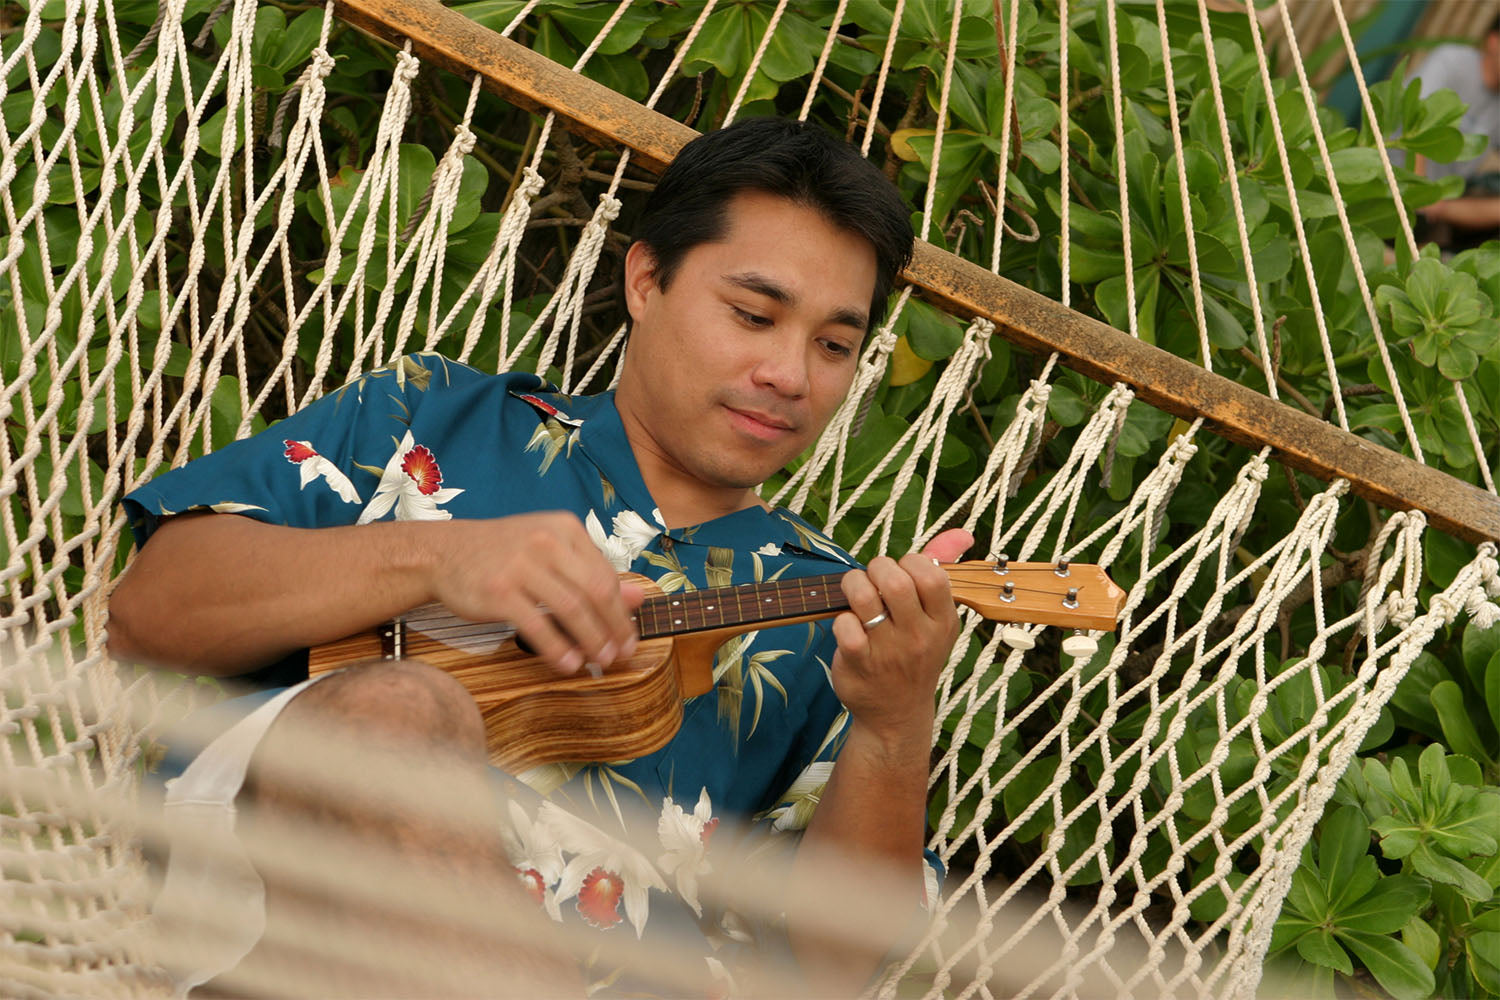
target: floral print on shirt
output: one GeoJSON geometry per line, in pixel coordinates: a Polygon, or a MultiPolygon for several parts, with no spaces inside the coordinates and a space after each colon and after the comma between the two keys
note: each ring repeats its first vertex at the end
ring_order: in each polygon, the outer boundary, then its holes
{"type": "MultiPolygon", "coordinates": [[[[545,510],[572,511],[614,568],[647,576],[665,593],[844,571],[856,563],[822,533],[786,510],[747,509],[703,524],[669,530],[640,476],[611,394],[576,397],[554,391],[533,375],[490,376],[433,355],[414,355],[356,380],[258,435],[155,479],[127,496],[125,505],[138,541],[147,540],[161,517],[192,509],[232,510],[272,523],[308,528],[399,520],[496,517],[545,510]]],[[[505,797],[501,839],[522,887],[548,919],[580,922],[605,934],[697,933],[704,944],[705,983],[720,993],[747,981],[744,962],[779,932],[712,905],[701,889],[715,869],[722,820],[750,822],[749,838],[796,837],[815,810],[846,732],[847,718],[826,677],[835,647],[828,621],[745,632],[720,648],[714,662],[715,690],[685,702],[681,730],[665,748],[635,760],[552,763],[496,779],[505,797]]],[[[590,965],[585,971],[595,995],[628,994],[637,988],[612,969],[590,965]]]]}

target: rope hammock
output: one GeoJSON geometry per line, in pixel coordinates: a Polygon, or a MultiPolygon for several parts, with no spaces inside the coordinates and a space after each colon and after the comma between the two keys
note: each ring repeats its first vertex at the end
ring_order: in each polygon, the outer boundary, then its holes
{"type": "MultiPolygon", "coordinates": [[[[889,319],[866,343],[851,393],[812,452],[765,496],[830,526],[863,525],[846,543],[861,556],[918,545],[947,526],[978,530],[989,557],[1099,562],[1130,586],[1117,634],[1095,634],[1097,652],[1061,655],[1041,627],[995,629],[969,614],[938,694],[929,845],[951,868],[932,922],[874,989],[882,996],[1088,995],[1085,979],[1113,993],[1251,997],[1293,872],[1338,782],[1413,662],[1436,633],[1467,617],[1483,627],[1500,618],[1495,483],[1463,384],[1449,384],[1484,490],[1428,469],[1399,381],[1303,62],[1279,100],[1255,4],[1245,3],[1254,72],[1240,80],[1264,99],[1320,353],[1317,376],[1340,385],[1315,254],[1302,225],[1282,116],[1305,123],[1296,139],[1328,177],[1357,302],[1372,324],[1407,458],[1352,434],[1341,393],[1321,421],[1283,404],[1277,378],[1263,394],[1212,374],[1213,304],[1200,271],[1199,226],[1184,226],[1199,358],[1182,362],[1140,340],[1141,287],[1124,267],[1125,332],[1069,310],[1077,231],[1072,116],[1089,99],[1112,108],[1117,177],[1129,175],[1120,12],[1101,5],[1105,94],[1069,93],[1071,44],[1058,47],[1059,303],[1000,278],[1005,252],[1029,230],[1010,193],[1019,132],[995,134],[998,174],[981,179],[1000,204],[986,267],[939,250],[938,172],[955,133],[949,112],[967,38],[962,3],[940,9],[947,43],[933,58],[935,98],[918,253],[889,319]],[[965,324],[925,403],[891,448],[870,460],[859,447],[916,293],[965,324]],[[1000,337],[1037,352],[1037,363],[959,497],[936,492],[947,429],[966,415],[1000,337]],[[1127,415],[1149,405],[1176,418],[1171,442],[1101,525],[1085,519],[1084,487],[1110,481],[1127,415]],[[1357,495],[1391,509],[1361,568],[1359,599],[1346,611],[1324,603],[1336,520],[1357,495]],[[1248,552],[1243,540],[1282,461],[1324,480],[1281,538],[1248,552]],[[1175,491],[1225,455],[1214,434],[1249,447],[1192,533],[1158,545],[1175,491]],[[1059,431],[1047,416],[1065,367],[1102,382],[1056,468],[1038,469],[1038,453],[1059,431]],[[1429,523],[1466,548],[1466,565],[1423,606],[1418,600],[1429,523]],[[1314,627],[1307,648],[1282,649],[1283,609],[1310,597],[1314,627]],[[1001,980],[1045,937],[1051,950],[1021,981],[1001,980]]],[[[111,583],[130,558],[119,497],[146,480],[310,403],[328,388],[414,351],[435,351],[494,370],[555,371],[568,392],[607,388],[624,332],[591,339],[585,321],[621,208],[694,132],[653,110],[671,90],[717,3],[702,2],[643,106],[587,80],[591,60],[641,42],[629,1],[615,6],[569,71],[506,39],[535,20],[538,2],[489,4],[499,33],[435,5],[338,4],[297,17],[280,38],[296,85],[267,102],[256,25],[285,14],[251,0],[164,2],[147,38],[122,33],[112,0],[55,0],[3,25],[0,154],[0,421],[0,691],[0,991],[8,995],[164,995],[148,943],[150,891],[132,803],[159,729],[202,695],[201,687],[114,665],[104,650],[111,583]],[[349,126],[329,110],[334,95],[368,86],[367,65],[341,65],[334,39],[348,23],[393,42],[395,62],[365,163],[331,163],[329,142],[349,126]],[[404,185],[405,132],[424,107],[419,78],[432,73],[467,90],[467,103],[419,191],[404,185]],[[556,287],[541,289],[522,242],[555,220],[559,194],[578,236],[556,287]],[[476,236],[467,207],[481,157],[509,186],[495,224],[476,236]],[[530,136],[491,142],[477,113],[495,93],[536,115],[530,136]],[[294,258],[290,235],[311,229],[329,234],[315,271],[294,258]],[[570,169],[604,188],[589,205],[555,178],[570,169]],[[579,142],[617,153],[607,173],[580,159],[579,142]],[[76,240],[49,222],[60,206],[76,223],[76,240]]],[[[1209,4],[1133,4],[1160,32],[1128,45],[1160,47],[1172,148],[1185,157],[1167,9],[1195,20],[1213,86],[1208,107],[1225,163],[1236,161],[1209,4]]],[[[1262,372],[1278,371],[1279,333],[1258,289],[1253,215],[1233,169],[1224,176],[1253,323],[1249,348],[1262,372]]],[[[766,7],[748,64],[730,76],[729,120],[757,99],[758,72],[806,22],[783,1],[766,7]]],[[[995,2],[1002,110],[1018,108],[1023,4],[995,2]]],[[[808,116],[845,25],[847,0],[838,2],[814,67],[795,78],[808,116]]],[[[903,18],[932,15],[890,0],[891,30],[861,109],[881,109],[903,18]]],[[[850,135],[865,150],[900,124],[856,113],[850,135]]],[[[1187,170],[1159,192],[1185,220],[1195,218],[1187,170]]],[[[1131,261],[1134,185],[1121,183],[1115,213],[1131,261]]],[[[1284,1],[1270,9],[1295,56],[1295,28],[1284,1]]],[[[1390,160],[1378,146],[1389,199],[1401,200],[1390,160]]],[[[1056,2],[1062,31],[1077,18],[1068,0],[1056,2]]],[[[1338,14],[1342,43],[1357,72],[1350,29],[1338,14]]],[[[1408,226],[1396,240],[1414,257],[1418,246],[1408,226]]],[[[1367,120],[1376,107],[1356,71],[1367,120]]]]}

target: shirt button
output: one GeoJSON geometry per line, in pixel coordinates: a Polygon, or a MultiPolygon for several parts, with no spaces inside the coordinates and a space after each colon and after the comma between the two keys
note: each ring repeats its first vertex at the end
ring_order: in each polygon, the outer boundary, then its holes
{"type": "Polygon", "coordinates": [[[663,551],[671,551],[673,547],[673,539],[669,536],[662,535],[660,546],[663,551]]]}

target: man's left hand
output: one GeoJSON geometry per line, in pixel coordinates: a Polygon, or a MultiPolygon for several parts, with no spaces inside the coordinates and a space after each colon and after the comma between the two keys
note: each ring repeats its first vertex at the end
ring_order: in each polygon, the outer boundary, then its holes
{"type": "Polygon", "coordinates": [[[838,616],[833,625],[838,647],[832,667],[833,688],[859,727],[893,746],[912,738],[929,739],[933,708],[932,694],[960,627],[947,575],[937,563],[955,561],[973,542],[973,536],[961,529],[951,529],[934,538],[920,553],[910,553],[898,561],[884,556],[873,559],[866,570],[853,570],[842,578],[842,589],[852,609],[838,616]]]}

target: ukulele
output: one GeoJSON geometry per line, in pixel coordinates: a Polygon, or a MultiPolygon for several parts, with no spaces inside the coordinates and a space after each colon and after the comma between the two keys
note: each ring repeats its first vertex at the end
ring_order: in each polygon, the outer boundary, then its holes
{"type": "MultiPolygon", "coordinates": [[[[424,605],[374,629],[311,649],[308,669],[313,676],[366,660],[420,659],[449,672],[466,687],[482,711],[492,763],[509,772],[558,761],[621,760],[642,756],[664,746],[682,725],[683,700],[712,691],[714,653],[726,641],[747,631],[827,618],[849,609],[836,574],[665,594],[650,579],[629,573],[622,577],[644,588],[648,596],[633,616],[641,637],[634,654],[602,673],[563,676],[519,643],[515,628],[507,623],[466,621],[437,604],[424,605]]],[[[945,565],[955,602],[997,622],[1040,624],[1078,629],[1113,630],[1126,595],[1098,566],[1066,563],[1011,562],[1003,557],[995,562],[970,561],[945,565]]]]}

